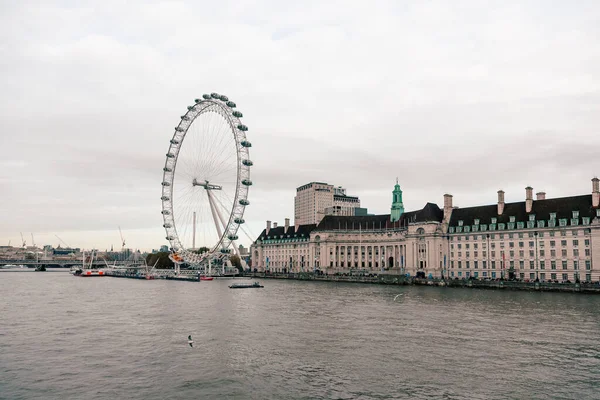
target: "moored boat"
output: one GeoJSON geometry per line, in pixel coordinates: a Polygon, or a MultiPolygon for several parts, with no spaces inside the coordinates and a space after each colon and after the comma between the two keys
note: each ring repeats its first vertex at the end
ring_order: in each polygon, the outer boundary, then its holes
{"type": "Polygon", "coordinates": [[[213,279],[213,277],[207,276],[200,276],[200,281],[212,281],[213,279]]]}
{"type": "Polygon", "coordinates": [[[232,289],[245,288],[264,288],[259,282],[255,282],[251,284],[241,283],[233,284],[228,287],[232,289]]]}

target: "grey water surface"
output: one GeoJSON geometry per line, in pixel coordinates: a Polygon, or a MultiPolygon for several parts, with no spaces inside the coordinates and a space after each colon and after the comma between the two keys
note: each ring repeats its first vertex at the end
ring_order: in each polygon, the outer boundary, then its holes
{"type": "Polygon", "coordinates": [[[260,280],[265,288],[230,290],[231,279],[208,282],[147,281],[104,277],[81,278],[62,272],[0,272],[0,399],[432,399],[600,399],[600,296],[571,294],[494,291],[424,287],[409,287],[270,280],[260,280]],[[194,347],[188,346],[187,335],[193,335],[194,347]]]}

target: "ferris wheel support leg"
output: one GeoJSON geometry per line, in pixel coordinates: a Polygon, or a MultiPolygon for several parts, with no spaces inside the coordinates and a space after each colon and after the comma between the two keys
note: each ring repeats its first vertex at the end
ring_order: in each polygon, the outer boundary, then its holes
{"type": "Polygon", "coordinates": [[[216,228],[218,233],[219,233],[219,237],[222,237],[222,230],[218,221],[216,205],[214,204],[214,200],[210,191],[211,190],[207,190],[208,200],[209,198],[209,203],[216,228]]]}
{"type": "MultiPolygon", "coordinates": [[[[218,207],[217,208],[215,204],[215,208],[217,212],[219,219],[221,222],[223,226],[223,230],[227,228],[227,225],[223,216],[221,212],[218,207]]],[[[239,257],[239,251],[237,247],[237,245],[235,241],[231,241],[231,242],[233,245],[234,254],[238,255],[239,257]]]]}

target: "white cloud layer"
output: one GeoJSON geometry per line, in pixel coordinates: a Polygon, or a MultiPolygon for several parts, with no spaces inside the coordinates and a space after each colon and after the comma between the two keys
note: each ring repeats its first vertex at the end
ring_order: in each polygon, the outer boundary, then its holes
{"type": "Polygon", "coordinates": [[[407,209],[420,208],[428,201],[441,203],[443,192],[453,193],[456,205],[466,206],[496,202],[496,190],[504,188],[508,201],[523,200],[525,185],[547,191],[549,198],[591,192],[590,177],[599,173],[600,79],[600,3],[593,1],[568,2],[392,1],[359,2],[195,1],[184,2],[88,1],[20,1],[0,4],[0,141],[4,150],[0,165],[1,214],[0,244],[19,243],[19,232],[35,232],[38,243],[58,244],[55,233],[74,246],[107,248],[119,244],[118,225],[122,226],[129,245],[144,249],[156,248],[165,242],[160,211],[161,170],[169,140],[178,119],[195,97],[217,90],[237,102],[252,139],[253,181],[246,217],[251,233],[258,234],[266,219],[279,221],[292,216],[295,188],[314,179],[344,186],[374,213],[388,212],[393,184],[398,175],[407,209]]]}

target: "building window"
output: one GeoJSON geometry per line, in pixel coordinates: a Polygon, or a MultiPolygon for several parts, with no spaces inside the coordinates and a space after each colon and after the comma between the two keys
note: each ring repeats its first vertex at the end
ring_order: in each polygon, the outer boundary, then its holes
{"type": "Polygon", "coordinates": [[[530,265],[530,269],[534,269],[534,261],[531,260],[529,263],[530,265]]]}
{"type": "Polygon", "coordinates": [[[568,261],[564,260],[562,262],[562,269],[565,270],[567,269],[567,262],[568,261]]]}
{"type": "Polygon", "coordinates": [[[520,269],[524,269],[524,262],[525,261],[521,260],[519,262],[519,267],[520,269]]]}
{"type": "Polygon", "coordinates": [[[573,261],[574,270],[578,270],[579,268],[578,269],[579,264],[578,266],[578,261],[576,260],[573,261]]]}
{"type": "Polygon", "coordinates": [[[556,220],[556,213],[554,212],[552,213],[550,213],[550,220],[556,220]]]}
{"type": "Polygon", "coordinates": [[[540,260],[540,269],[543,269],[541,270],[545,269],[545,262],[544,260],[540,260]]]}
{"type": "Polygon", "coordinates": [[[519,248],[523,248],[524,246],[524,242],[520,241],[519,244],[519,248]]]}
{"type": "Polygon", "coordinates": [[[563,218],[562,217],[559,221],[559,225],[562,227],[566,226],[567,224],[567,219],[563,218]]]}
{"type": "Polygon", "coordinates": [[[494,224],[498,223],[497,222],[497,218],[496,217],[492,217],[491,219],[491,223],[494,224]]]}
{"type": "Polygon", "coordinates": [[[530,214],[529,217],[529,221],[535,221],[535,214],[530,214]]]}
{"type": "Polygon", "coordinates": [[[458,226],[462,227],[463,225],[463,220],[459,220],[458,222],[458,226]]]}
{"type": "Polygon", "coordinates": [[[517,222],[517,229],[523,229],[524,227],[524,222],[517,222]]]}
{"type": "Polygon", "coordinates": [[[561,240],[561,246],[564,247],[567,245],[567,241],[565,240],[561,240]]]}
{"type": "Polygon", "coordinates": [[[480,220],[478,219],[474,219],[474,225],[479,225],[480,220]]]}
{"type": "Polygon", "coordinates": [[[574,257],[578,257],[579,255],[579,249],[573,249],[573,255],[574,257]]]}
{"type": "Polygon", "coordinates": [[[551,268],[552,270],[556,270],[556,261],[552,260],[551,263],[551,268]]]}
{"type": "Polygon", "coordinates": [[[577,219],[575,218],[579,218],[579,211],[572,211],[572,218],[577,219]]]}
{"type": "Polygon", "coordinates": [[[585,262],[585,266],[586,270],[591,270],[591,262],[590,260],[586,260],[585,262]]]}
{"type": "Polygon", "coordinates": [[[590,218],[588,217],[583,217],[582,220],[583,225],[589,225],[590,221],[590,218]]]}

